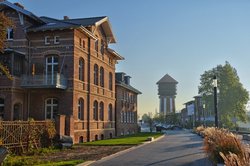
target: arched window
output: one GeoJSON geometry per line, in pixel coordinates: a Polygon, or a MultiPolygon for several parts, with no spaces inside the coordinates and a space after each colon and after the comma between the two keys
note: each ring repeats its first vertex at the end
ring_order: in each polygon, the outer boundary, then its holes
{"type": "Polygon", "coordinates": [[[84,81],[84,68],[85,64],[84,66],[85,62],[84,64],[84,59],[81,58],[79,61],[79,80],[84,81]]]}
{"type": "Polygon", "coordinates": [[[104,87],[104,68],[102,67],[100,67],[100,86],[103,87],[104,87]]]}
{"type": "Polygon", "coordinates": [[[56,77],[55,76],[58,72],[58,56],[53,55],[51,56],[46,57],[46,83],[49,84],[54,84],[56,80],[55,79],[56,77]]]}
{"type": "Polygon", "coordinates": [[[84,101],[81,97],[78,101],[78,119],[83,120],[84,120],[84,101]]]}
{"type": "Polygon", "coordinates": [[[112,104],[109,104],[108,111],[108,120],[111,121],[112,121],[113,117],[112,119],[112,104]]]}
{"type": "Polygon", "coordinates": [[[111,71],[109,74],[109,89],[112,90],[113,90],[113,77],[111,71]]]}
{"type": "Polygon", "coordinates": [[[100,102],[99,106],[99,110],[100,120],[103,121],[104,119],[104,103],[102,102],[100,102]]]}
{"type": "Polygon", "coordinates": [[[97,85],[98,85],[98,65],[96,63],[94,66],[94,84],[97,85]]]}
{"type": "Polygon", "coordinates": [[[58,113],[58,100],[54,98],[49,98],[45,100],[45,118],[48,119],[55,119],[55,117],[58,113]]]}
{"type": "Polygon", "coordinates": [[[93,118],[94,120],[98,120],[98,103],[95,99],[93,106],[93,118]]]}
{"type": "Polygon", "coordinates": [[[0,98],[0,120],[3,120],[4,116],[4,99],[2,98],[0,98]]]}

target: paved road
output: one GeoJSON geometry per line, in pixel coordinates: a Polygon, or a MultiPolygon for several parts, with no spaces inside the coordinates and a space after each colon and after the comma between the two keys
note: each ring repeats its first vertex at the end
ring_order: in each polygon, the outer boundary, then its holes
{"type": "Polygon", "coordinates": [[[187,131],[182,130],[180,131],[168,131],[164,137],[157,141],[147,144],[135,149],[109,159],[100,160],[96,162],[91,164],[91,166],[133,166],[156,166],[160,165],[169,166],[211,166],[211,165],[205,156],[202,149],[202,139],[196,135],[193,134],[187,131]]]}

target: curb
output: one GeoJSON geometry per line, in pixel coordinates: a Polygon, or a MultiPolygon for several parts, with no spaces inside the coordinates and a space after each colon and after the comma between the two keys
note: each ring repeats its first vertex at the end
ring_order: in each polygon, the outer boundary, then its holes
{"type": "Polygon", "coordinates": [[[152,141],[147,141],[142,144],[135,146],[132,147],[124,150],[122,151],[117,152],[108,156],[102,158],[98,160],[92,161],[87,161],[83,163],[76,165],[79,166],[88,166],[93,163],[101,161],[109,160],[110,159],[118,156],[131,151],[142,147],[150,143],[157,141],[166,136],[166,134],[163,134],[163,135],[157,138],[152,141]]]}

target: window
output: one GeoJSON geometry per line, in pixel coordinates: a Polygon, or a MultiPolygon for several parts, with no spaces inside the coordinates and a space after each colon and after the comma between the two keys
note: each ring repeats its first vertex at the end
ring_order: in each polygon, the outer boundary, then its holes
{"type": "Polygon", "coordinates": [[[0,98],[0,120],[3,120],[4,116],[4,99],[0,98]]]}
{"type": "Polygon", "coordinates": [[[104,53],[104,43],[102,39],[101,42],[101,49],[100,49],[102,56],[104,53]]]}
{"type": "Polygon", "coordinates": [[[57,75],[58,69],[58,56],[50,56],[46,57],[46,83],[49,84],[54,84],[55,80],[56,82],[55,77],[56,73],[57,75]]]}
{"type": "Polygon", "coordinates": [[[78,119],[83,120],[84,120],[84,101],[81,97],[78,101],[78,119]]]}
{"type": "Polygon", "coordinates": [[[59,40],[59,36],[54,36],[54,44],[59,44],[60,43],[59,40]]]}
{"type": "Polygon", "coordinates": [[[45,36],[45,45],[49,45],[50,43],[50,36],[45,36]]]}
{"type": "Polygon", "coordinates": [[[127,112],[124,112],[123,117],[124,115],[124,123],[127,123],[127,112]]]}
{"type": "Polygon", "coordinates": [[[95,43],[95,49],[98,53],[98,40],[96,40],[95,43]]]}
{"type": "Polygon", "coordinates": [[[104,87],[104,68],[102,67],[100,67],[100,86],[103,87],[104,87]]]}
{"type": "Polygon", "coordinates": [[[48,119],[55,119],[55,117],[58,113],[58,103],[57,99],[53,98],[49,98],[45,100],[45,118],[48,119]]]}
{"type": "Polygon", "coordinates": [[[100,102],[99,109],[100,120],[103,121],[104,119],[104,103],[102,102],[100,102]]]}
{"type": "Polygon", "coordinates": [[[13,40],[13,28],[7,28],[7,35],[6,33],[7,37],[6,35],[7,40],[13,40]]]}
{"type": "Polygon", "coordinates": [[[94,66],[94,84],[97,85],[98,85],[98,65],[96,63],[94,66]]]}
{"type": "Polygon", "coordinates": [[[113,117],[112,119],[112,104],[109,104],[108,111],[108,120],[111,121],[112,121],[113,117]]]}
{"type": "Polygon", "coordinates": [[[130,123],[129,116],[129,112],[127,112],[127,123],[130,123]]]}
{"type": "Polygon", "coordinates": [[[84,50],[86,48],[85,41],[86,40],[82,40],[82,46],[84,50]]]}
{"type": "Polygon", "coordinates": [[[93,118],[94,120],[98,120],[98,103],[95,99],[93,106],[93,118]]]}
{"type": "Polygon", "coordinates": [[[112,90],[113,90],[113,77],[111,71],[109,74],[109,89],[112,90]]]}
{"type": "Polygon", "coordinates": [[[83,39],[79,38],[79,45],[81,49],[82,47],[82,40],[83,39]]]}
{"type": "Polygon", "coordinates": [[[121,123],[123,123],[124,122],[123,113],[122,111],[120,117],[121,115],[120,119],[121,117],[121,123]]]}
{"type": "Polygon", "coordinates": [[[134,118],[135,113],[133,112],[131,112],[131,120],[132,118],[131,122],[134,123],[135,123],[135,116],[134,118]]]}
{"type": "Polygon", "coordinates": [[[84,59],[81,58],[79,61],[79,80],[84,81],[84,66],[85,62],[84,64],[84,59]]]}

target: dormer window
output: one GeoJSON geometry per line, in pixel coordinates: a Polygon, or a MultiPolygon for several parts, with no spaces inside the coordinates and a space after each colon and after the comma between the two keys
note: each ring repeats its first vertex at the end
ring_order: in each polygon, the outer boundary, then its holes
{"type": "Polygon", "coordinates": [[[45,45],[49,45],[50,43],[50,36],[45,36],[45,45]]]}
{"type": "Polygon", "coordinates": [[[60,44],[59,40],[59,36],[54,36],[54,44],[60,44]]]}
{"type": "Polygon", "coordinates": [[[13,28],[7,28],[7,35],[6,33],[7,37],[6,35],[7,40],[13,40],[13,28]]]}

